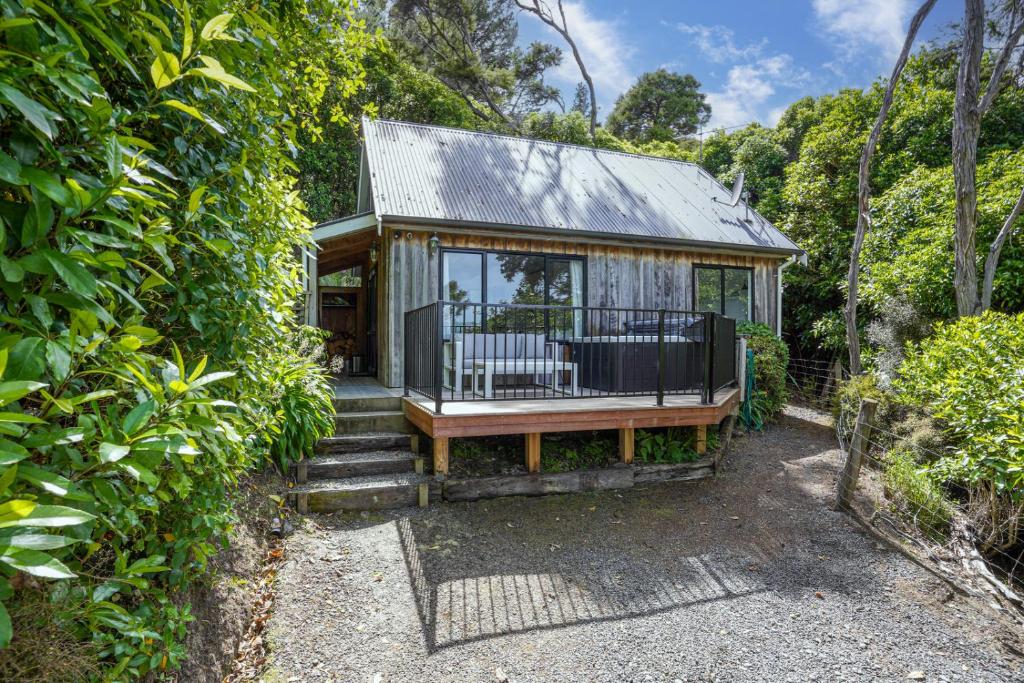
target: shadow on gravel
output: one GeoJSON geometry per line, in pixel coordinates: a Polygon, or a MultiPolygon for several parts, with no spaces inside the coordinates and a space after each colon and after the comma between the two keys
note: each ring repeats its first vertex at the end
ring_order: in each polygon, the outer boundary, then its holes
{"type": "MultiPolygon", "coordinates": [[[[592,622],[603,622],[656,614],[681,607],[731,599],[764,591],[764,585],[748,568],[753,563],[750,558],[706,555],[678,558],[674,571],[665,571],[631,558],[621,558],[615,563],[609,563],[607,558],[596,558],[590,570],[559,571],[556,565],[525,572],[513,562],[504,572],[443,580],[433,576],[436,572],[425,568],[415,529],[408,518],[400,518],[396,523],[411,582],[428,654],[455,645],[516,633],[558,628],[592,622]]],[[[444,574],[458,573],[459,561],[455,558],[446,563],[444,574]]]]}

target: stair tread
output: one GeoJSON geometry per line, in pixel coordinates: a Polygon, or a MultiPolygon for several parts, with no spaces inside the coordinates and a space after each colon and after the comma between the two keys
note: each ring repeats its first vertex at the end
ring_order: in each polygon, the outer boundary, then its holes
{"type": "Polygon", "coordinates": [[[415,486],[431,481],[429,476],[412,473],[396,473],[398,474],[374,475],[340,478],[320,479],[303,484],[291,489],[291,493],[308,493],[341,490],[350,491],[380,489],[415,486]]]}
{"type": "Polygon", "coordinates": [[[340,434],[320,439],[319,443],[335,443],[357,441],[365,439],[382,438],[409,438],[410,434],[401,432],[391,431],[374,431],[370,432],[364,432],[345,434],[340,434]]]}
{"type": "Polygon", "coordinates": [[[374,451],[322,454],[307,461],[309,465],[329,464],[327,465],[340,464],[375,462],[406,461],[413,462],[418,456],[409,451],[391,451],[382,450],[374,451]]]}
{"type": "Polygon", "coordinates": [[[337,413],[335,417],[338,418],[356,418],[404,416],[403,410],[378,410],[376,411],[357,411],[337,413]]]}

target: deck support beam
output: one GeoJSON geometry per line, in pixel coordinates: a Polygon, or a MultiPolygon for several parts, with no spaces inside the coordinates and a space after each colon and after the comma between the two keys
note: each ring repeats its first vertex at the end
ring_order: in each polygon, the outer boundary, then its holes
{"type": "Polygon", "coordinates": [[[433,439],[433,458],[434,472],[435,476],[447,476],[448,472],[449,454],[449,437],[441,436],[435,436],[433,439]]]}
{"type": "Polygon", "coordinates": [[[699,455],[705,454],[707,449],[707,425],[697,425],[696,450],[699,455]]]}
{"type": "Polygon", "coordinates": [[[541,433],[529,433],[525,435],[526,437],[526,465],[528,473],[538,473],[540,470],[540,461],[541,449],[540,447],[541,433]]]}
{"type": "Polygon", "coordinates": [[[635,429],[631,427],[624,427],[619,429],[619,455],[622,462],[626,464],[632,464],[634,459],[635,445],[635,429]]]}

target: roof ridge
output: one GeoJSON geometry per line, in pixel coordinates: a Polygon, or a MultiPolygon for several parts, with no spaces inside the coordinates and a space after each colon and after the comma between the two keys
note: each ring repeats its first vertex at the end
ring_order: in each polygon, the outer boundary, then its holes
{"type": "Polygon", "coordinates": [[[560,142],[496,132],[474,130],[435,124],[428,124],[378,117],[374,119],[364,116],[362,122],[363,126],[380,122],[418,128],[429,128],[465,134],[508,139],[558,147],[567,147],[628,157],[644,159],[689,166],[714,178],[705,168],[694,162],[651,155],[635,153],[573,143],[560,142]]]}

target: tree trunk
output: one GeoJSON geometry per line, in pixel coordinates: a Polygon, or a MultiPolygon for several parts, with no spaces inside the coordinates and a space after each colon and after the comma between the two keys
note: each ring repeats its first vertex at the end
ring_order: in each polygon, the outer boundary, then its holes
{"type": "Polygon", "coordinates": [[[1024,188],[1017,201],[990,247],[985,263],[983,289],[980,309],[981,313],[990,309],[994,284],[994,279],[999,260],[1002,247],[1012,232],[1015,223],[1024,209],[1024,188]]]}
{"type": "Polygon", "coordinates": [[[846,333],[850,357],[850,371],[854,376],[862,372],[857,321],[858,283],[859,275],[859,259],[866,233],[870,225],[869,209],[870,197],[870,165],[883,125],[893,101],[894,93],[919,28],[937,0],[926,0],[912,18],[901,52],[891,74],[877,118],[863,149],[859,164],[858,205],[857,221],[848,274],[848,289],[845,310],[846,333]]]}
{"type": "Polygon", "coordinates": [[[958,70],[953,118],[952,155],[956,205],[954,242],[955,256],[954,285],[958,316],[974,315],[980,306],[977,284],[976,244],[977,204],[976,181],[977,145],[980,132],[981,111],[979,106],[980,70],[984,45],[984,0],[966,0],[960,63],[958,70]]]}

